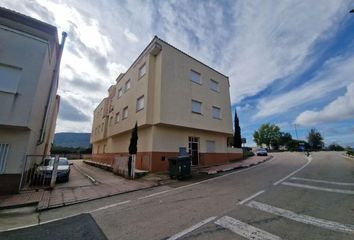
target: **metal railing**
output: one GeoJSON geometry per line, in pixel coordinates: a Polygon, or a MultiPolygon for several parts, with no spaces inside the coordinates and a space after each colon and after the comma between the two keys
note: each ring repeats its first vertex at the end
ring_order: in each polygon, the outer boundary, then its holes
{"type": "Polygon", "coordinates": [[[25,161],[21,177],[21,180],[19,190],[31,190],[51,188],[55,187],[56,174],[58,166],[58,162],[59,158],[58,156],[54,157],[49,155],[27,155],[25,161]]]}

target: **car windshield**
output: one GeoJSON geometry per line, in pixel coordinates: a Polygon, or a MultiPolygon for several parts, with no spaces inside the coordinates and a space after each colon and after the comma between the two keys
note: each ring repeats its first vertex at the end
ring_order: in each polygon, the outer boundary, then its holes
{"type": "MultiPolygon", "coordinates": [[[[44,164],[42,165],[47,166],[52,166],[54,163],[54,158],[52,158],[48,159],[50,158],[44,160],[44,164]]],[[[69,163],[67,159],[65,158],[59,158],[59,164],[57,165],[69,165],[69,163]]]]}
{"type": "Polygon", "coordinates": [[[59,161],[59,165],[69,165],[69,164],[68,160],[64,158],[60,158],[59,161]]]}
{"type": "Polygon", "coordinates": [[[263,148],[259,148],[258,151],[267,151],[263,148]]]}

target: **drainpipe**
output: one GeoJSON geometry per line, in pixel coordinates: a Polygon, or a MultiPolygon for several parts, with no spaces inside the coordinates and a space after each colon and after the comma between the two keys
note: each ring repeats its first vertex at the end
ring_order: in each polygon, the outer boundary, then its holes
{"type": "Polygon", "coordinates": [[[57,55],[56,62],[53,72],[49,95],[48,94],[47,103],[45,109],[45,115],[43,116],[42,125],[40,132],[40,137],[37,143],[37,145],[41,145],[44,141],[45,137],[45,130],[47,126],[49,111],[52,102],[53,96],[53,94],[56,94],[56,90],[58,86],[59,75],[59,71],[61,59],[67,34],[66,32],[62,32],[62,36],[61,43],[59,47],[59,51],[57,55]]]}

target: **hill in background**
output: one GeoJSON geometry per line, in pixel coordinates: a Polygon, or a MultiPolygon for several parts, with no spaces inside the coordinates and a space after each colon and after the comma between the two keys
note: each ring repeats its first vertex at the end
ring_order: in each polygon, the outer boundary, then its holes
{"type": "Polygon", "coordinates": [[[67,147],[78,148],[76,147],[89,148],[90,146],[90,133],[78,133],[65,132],[61,133],[56,133],[54,137],[54,145],[56,146],[67,147]]]}

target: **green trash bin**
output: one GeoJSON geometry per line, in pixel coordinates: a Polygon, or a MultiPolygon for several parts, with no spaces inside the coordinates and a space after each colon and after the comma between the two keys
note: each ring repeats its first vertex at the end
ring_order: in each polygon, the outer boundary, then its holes
{"type": "Polygon", "coordinates": [[[177,157],[173,157],[168,159],[169,161],[169,174],[171,179],[175,179],[174,178],[178,179],[182,179],[187,178],[191,176],[191,160],[190,156],[181,156],[177,157]]]}

